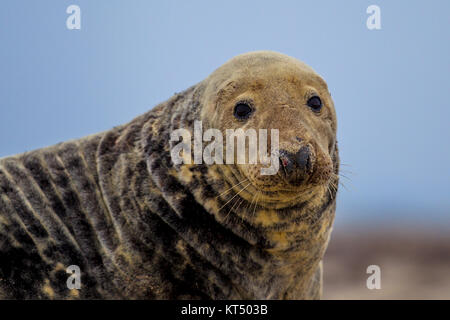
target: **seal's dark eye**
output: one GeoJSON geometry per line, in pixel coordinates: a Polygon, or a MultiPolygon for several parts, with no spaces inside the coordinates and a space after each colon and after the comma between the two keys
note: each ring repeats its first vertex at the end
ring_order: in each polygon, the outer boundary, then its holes
{"type": "Polygon", "coordinates": [[[320,111],[322,107],[322,103],[321,99],[317,96],[312,96],[307,102],[307,104],[313,111],[318,112],[320,111]]]}
{"type": "Polygon", "coordinates": [[[239,103],[235,106],[234,111],[234,115],[237,119],[242,120],[246,119],[249,117],[253,110],[252,109],[247,103],[239,103]]]}

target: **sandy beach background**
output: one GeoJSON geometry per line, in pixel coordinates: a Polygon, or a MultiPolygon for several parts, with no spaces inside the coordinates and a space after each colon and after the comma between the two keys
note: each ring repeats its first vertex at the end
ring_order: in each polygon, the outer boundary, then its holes
{"type": "Polygon", "coordinates": [[[450,232],[443,230],[438,230],[418,227],[403,228],[399,227],[369,229],[355,227],[335,228],[331,238],[329,246],[324,259],[324,274],[323,299],[450,299],[450,232]],[[379,265],[381,272],[381,289],[369,290],[366,285],[367,278],[371,275],[366,273],[368,265],[379,265]]]}

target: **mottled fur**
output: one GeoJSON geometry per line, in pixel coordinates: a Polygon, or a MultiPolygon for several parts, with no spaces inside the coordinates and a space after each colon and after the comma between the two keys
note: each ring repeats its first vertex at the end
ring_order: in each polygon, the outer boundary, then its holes
{"type": "Polygon", "coordinates": [[[175,96],[127,124],[106,132],[0,160],[0,298],[26,299],[31,298],[68,298],[225,299],[282,299],[319,298],[321,293],[321,260],[327,245],[334,217],[338,162],[334,108],[325,83],[310,69],[296,60],[283,55],[269,52],[257,52],[236,57],[202,82],[175,96]],[[301,135],[303,140],[315,146],[318,165],[317,174],[310,184],[296,188],[283,187],[279,175],[259,180],[256,168],[242,165],[173,165],[170,155],[169,135],[172,130],[182,127],[192,129],[194,120],[203,120],[204,128],[213,127],[221,129],[238,127],[229,110],[236,98],[249,93],[262,110],[246,127],[280,128],[280,144],[285,148],[296,148],[300,145],[291,141],[292,135],[301,135]],[[324,96],[325,110],[321,115],[309,115],[303,101],[311,88],[324,96]],[[65,270],[69,265],[78,265],[82,273],[80,290],[66,288],[68,275],[65,270]],[[237,184],[246,179],[253,182],[245,189],[237,184]]]}

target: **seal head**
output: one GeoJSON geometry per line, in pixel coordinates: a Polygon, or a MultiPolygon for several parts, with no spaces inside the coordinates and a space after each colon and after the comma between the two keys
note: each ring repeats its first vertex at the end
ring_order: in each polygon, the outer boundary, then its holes
{"type": "Polygon", "coordinates": [[[230,60],[205,79],[206,86],[201,114],[201,119],[208,127],[220,129],[225,137],[226,129],[250,128],[271,130],[276,128],[279,132],[279,172],[275,175],[260,175],[261,164],[237,164],[232,174],[223,169],[225,178],[234,175],[233,182],[238,176],[240,180],[247,179],[252,183],[241,196],[252,196],[259,190],[263,196],[259,203],[272,207],[287,206],[298,201],[302,192],[311,188],[327,186],[330,182],[334,184],[336,167],[333,161],[337,154],[336,131],[336,112],[326,82],[307,65],[291,57],[274,52],[262,51],[240,55],[230,60]]]}

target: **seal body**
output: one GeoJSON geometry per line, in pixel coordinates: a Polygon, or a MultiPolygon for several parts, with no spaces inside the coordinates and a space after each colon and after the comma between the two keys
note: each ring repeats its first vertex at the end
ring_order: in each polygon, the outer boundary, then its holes
{"type": "Polygon", "coordinates": [[[0,160],[0,298],[19,299],[53,298],[160,299],[304,299],[319,298],[321,293],[321,261],[327,245],[334,217],[339,165],[336,137],[336,115],[325,82],[308,67],[295,59],[273,52],[255,52],[239,56],[231,60],[202,82],[178,94],[127,124],[102,133],[0,160]],[[170,140],[170,133],[179,128],[193,129],[195,120],[201,120],[205,128],[215,128],[223,132],[230,128],[279,129],[281,169],[274,176],[259,175],[261,164],[174,164],[170,153],[175,143],[170,140]],[[80,267],[80,289],[68,287],[68,266],[80,267]],[[236,119],[236,104],[251,104],[252,113],[248,119],[236,119]],[[319,96],[323,105],[319,113],[309,108],[311,96],[319,96]]]}

